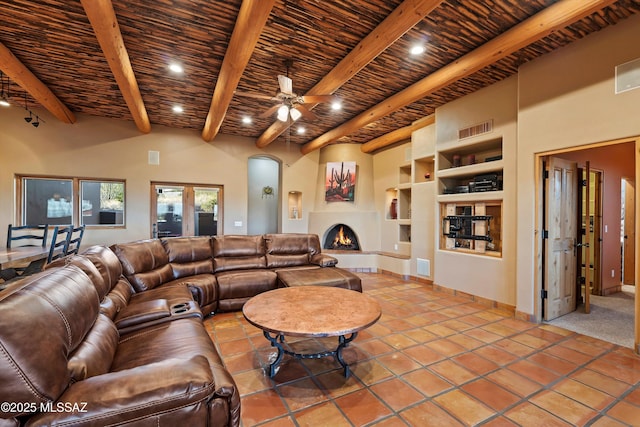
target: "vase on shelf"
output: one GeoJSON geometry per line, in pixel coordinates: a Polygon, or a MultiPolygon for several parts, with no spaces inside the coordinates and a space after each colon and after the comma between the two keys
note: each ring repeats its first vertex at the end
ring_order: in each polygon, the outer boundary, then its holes
{"type": "Polygon", "coordinates": [[[390,218],[393,219],[397,219],[397,199],[395,198],[393,199],[392,199],[390,207],[390,218]]]}

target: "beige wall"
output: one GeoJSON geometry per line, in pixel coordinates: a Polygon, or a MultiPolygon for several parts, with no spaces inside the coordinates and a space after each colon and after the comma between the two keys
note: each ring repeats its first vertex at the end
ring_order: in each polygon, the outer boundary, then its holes
{"type": "MultiPolygon", "coordinates": [[[[46,122],[36,129],[23,121],[24,110],[16,106],[0,110],[0,224],[5,225],[14,222],[14,174],[51,175],[126,179],[126,229],[90,229],[85,236],[87,244],[106,244],[150,237],[150,181],[160,181],[217,184],[224,185],[224,234],[245,234],[247,213],[247,158],[257,154],[268,154],[282,161],[282,195],[294,190],[303,191],[303,212],[310,212],[314,206],[319,153],[315,152],[305,156],[301,155],[297,146],[287,147],[276,142],[263,151],[256,148],[252,139],[220,135],[211,143],[204,142],[197,131],[172,129],[154,126],[149,134],[141,134],[132,123],[77,114],[78,122],[72,125],[62,124],[42,110],[37,112],[46,122]],[[160,151],[160,166],[148,165],[148,150],[160,151]],[[235,221],[242,221],[242,227],[234,226],[235,221]]],[[[297,221],[283,220],[283,232],[306,231],[308,215],[297,221]]],[[[6,235],[0,232],[0,245],[5,246],[6,235]]],[[[286,213],[286,196],[281,202],[286,213]]]]}
{"type": "Polygon", "coordinates": [[[535,157],[538,153],[612,140],[624,139],[633,140],[635,136],[640,135],[640,90],[634,90],[616,95],[614,91],[614,66],[640,57],[640,44],[631,42],[640,39],[640,16],[635,16],[566,47],[522,66],[519,73],[518,98],[518,140],[517,181],[518,201],[516,214],[518,219],[517,230],[517,307],[521,312],[540,315],[538,294],[539,286],[536,280],[539,276],[535,241],[539,238],[537,221],[535,157]]]}
{"type": "MultiPolygon", "coordinates": [[[[493,129],[491,133],[472,137],[462,142],[466,144],[494,139],[498,137],[502,138],[503,171],[504,175],[502,209],[502,254],[500,258],[436,249],[435,254],[435,284],[513,306],[516,305],[515,269],[516,265],[516,237],[515,233],[516,221],[516,186],[514,181],[517,149],[516,133],[517,77],[512,77],[503,81],[452,102],[436,110],[436,150],[453,148],[461,143],[458,139],[458,130],[493,119],[493,129]]],[[[440,221],[436,221],[436,240],[440,235],[440,221]]],[[[438,158],[436,154],[436,168],[438,168],[438,158]]]]}

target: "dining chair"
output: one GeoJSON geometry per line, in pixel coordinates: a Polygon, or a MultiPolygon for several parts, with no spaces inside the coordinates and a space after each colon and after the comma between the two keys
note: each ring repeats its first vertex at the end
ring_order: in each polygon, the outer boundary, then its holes
{"type": "Polygon", "coordinates": [[[48,234],[48,224],[36,225],[32,225],[14,226],[9,223],[7,234],[7,248],[11,248],[12,246],[39,246],[46,247],[48,234]],[[17,242],[21,243],[16,245],[17,242]]]}
{"type": "Polygon", "coordinates": [[[80,225],[82,226],[74,227],[71,231],[71,233],[67,250],[67,255],[78,254],[79,252],[80,245],[82,241],[85,230],[85,225],[80,225]]]}
{"type": "MultiPolygon", "coordinates": [[[[6,246],[8,250],[13,247],[26,246],[39,246],[46,247],[49,228],[47,224],[14,226],[9,223],[7,233],[7,241],[6,246]]],[[[37,260],[24,267],[15,267],[4,269],[0,271],[0,278],[6,282],[26,274],[30,274],[41,269],[44,264],[44,260],[37,260]]]]}
{"type": "Polygon", "coordinates": [[[51,243],[48,256],[46,260],[47,264],[51,262],[56,259],[61,258],[67,255],[70,240],[73,228],[72,226],[56,226],[53,230],[53,234],[51,238],[51,243]]]}

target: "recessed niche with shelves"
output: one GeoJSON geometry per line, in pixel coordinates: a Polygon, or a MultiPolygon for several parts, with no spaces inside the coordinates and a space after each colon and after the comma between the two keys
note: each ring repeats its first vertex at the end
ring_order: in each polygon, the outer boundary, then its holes
{"type": "Polygon", "coordinates": [[[398,188],[397,207],[397,211],[398,219],[407,220],[411,219],[411,188],[398,188]]]}
{"type": "Polygon", "coordinates": [[[395,188],[391,188],[386,190],[385,195],[385,204],[386,210],[385,215],[385,219],[390,220],[396,220],[398,217],[397,205],[398,201],[398,190],[395,188]]]}
{"type": "Polygon", "coordinates": [[[502,191],[504,161],[502,157],[502,138],[496,138],[485,141],[461,144],[443,149],[438,152],[438,169],[437,173],[439,184],[439,194],[443,195],[492,192],[502,191]]]}
{"type": "Polygon", "coordinates": [[[453,203],[441,203],[441,224],[442,230],[440,248],[446,250],[487,255],[500,257],[502,250],[502,201],[488,201],[453,203]]]}
{"type": "Polygon", "coordinates": [[[411,180],[412,172],[411,164],[404,164],[406,165],[401,165],[399,168],[399,172],[398,181],[399,185],[406,184],[411,184],[411,180]]]}
{"type": "Polygon", "coordinates": [[[288,194],[288,218],[292,220],[297,220],[302,219],[302,192],[298,191],[290,191],[288,194]]]}
{"type": "Polygon", "coordinates": [[[414,162],[414,183],[418,183],[429,182],[433,181],[434,177],[434,156],[430,156],[424,158],[416,159],[414,162]]]}
{"type": "Polygon", "coordinates": [[[401,242],[411,242],[411,224],[399,224],[398,233],[399,231],[398,237],[398,241],[401,242]]]}

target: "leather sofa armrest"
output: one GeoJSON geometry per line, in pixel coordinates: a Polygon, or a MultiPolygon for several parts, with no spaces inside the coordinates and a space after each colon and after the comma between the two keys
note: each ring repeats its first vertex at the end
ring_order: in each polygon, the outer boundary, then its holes
{"type": "Polygon", "coordinates": [[[336,258],[329,255],[320,253],[321,254],[315,254],[310,257],[310,263],[315,265],[319,265],[321,267],[332,267],[337,265],[338,261],[336,258]]]}
{"type": "MultiPolygon", "coordinates": [[[[28,425],[113,425],[155,416],[160,418],[164,415],[188,406],[198,407],[207,403],[214,394],[215,386],[212,370],[208,360],[203,356],[199,355],[187,360],[173,359],[97,376],[72,384],[58,400],[52,404],[52,410],[40,413],[31,418],[28,425]]],[[[197,419],[182,418],[183,425],[196,425],[203,422],[209,416],[198,411],[182,412],[183,416],[188,413],[197,419]]]]}
{"type": "Polygon", "coordinates": [[[122,329],[143,323],[144,323],[171,316],[171,311],[167,299],[158,299],[146,301],[140,303],[130,304],[120,311],[114,320],[115,325],[118,329],[122,329]]]}

